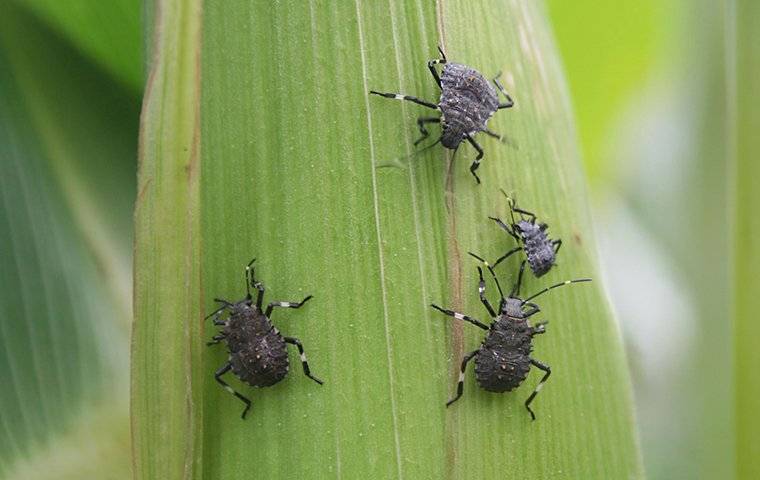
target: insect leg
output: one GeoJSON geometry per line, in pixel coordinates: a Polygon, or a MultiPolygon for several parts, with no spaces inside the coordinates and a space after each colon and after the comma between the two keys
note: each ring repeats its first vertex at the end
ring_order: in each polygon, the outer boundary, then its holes
{"type": "Polygon", "coordinates": [[[222,334],[218,334],[214,336],[213,336],[211,341],[207,342],[206,345],[209,346],[218,344],[218,343],[226,338],[226,335],[222,334]]]}
{"type": "Polygon", "coordinates": [[[421,135],[421,137],[417,139],[414,143],[414,145],[417,145],[429,136],[429,132],[427,130],[424,125],[427,123],[440,123],[440,118],[436,117],[418,117],[417,122],[421,135]]]}
{"type": "Polygon", "coordinates": [[[541,311],[539,307],[534,303],[530,302],[526,302],[525,305],[531,306],[531,310],[524,312],[524,318],[528,318],[533,315],[540,312],[541,311]]]}
{"type": "Polygon", "coordinates": [[[458,382],[457,387],[457,393],[455,397],[446,403],[446,407],[451,405],[461,397],[463,393],[465,373],[467,364],[478,352],[478,350],[474,350],[464,356],[461,365],[460,373],[458,382]]]}
{"type": "Polygon", "coordinates": [[[492,318],[496,317],[496,313],[491,305],[485,295],[485,283],[483,277],[482,269],[479,267],[477,267],[479,275],[479,283],[478,288],[480,299],[484,306],[487,310],[492,318]]]}
{"type": "Polygon", "coordinates": [[[556,239],[551,242],[555,247],[555,255],[559,250],[562,244],[562,240],[560,239],[556,239]]]}
{"type": "Polygon", "coordinates": [[[520,242],[520,237],[515,233],[513,229],[512,229],[500,219],[495,217],[488,217],[491,219],[495,221],[499,227],[506,231],[509,235],[513,237],[516,241],[520,242]]]}
{"type": "Polygon", "coordinates": [[[301,302],[272,302],[268,304],[265,314],[266,317],[270,317],[272,311],[275,307],[292,308],[296,309],[302,306],[309,300],[314,297],[311,295],[306,296],[301,302]]]}
{"type": "Polygon", "coordinates": [[[535,214],[517,207],[513,206],[511,207],[514,212],[516,212],[527,215],[531,218],[530,219],[531,223],[535,223],[536,216],[535,214]]]}
{"type": "Polygon", "coordinates": [[[525,402],[525,406],[531,416],[532,420],[536,419],[535,415],[533,411],[530,407],[530,404],[536,396],[541,389],[543,385],[551,374],[551,370],[549,366],[537,361],[533,359],[530,359],[531,364],[541,370],[545,372],[544,376],[542,378],[539,383],[531,394],[525,402]]]}
{"type": "Polygon", "coordinates": [[[251,401],[247,398],[241,394],[232,389],[225,381],[221,379],[221,376],[228,372],[232,366],[230,362],[226,362],[220,369],[215,372],[215,378],[217,382],[221,384],[223,388],[244,402],[246,406],[242,413],[241,418],[244,419],[251,406],[251,401]]]}
{"type": "Polygon", "coordinates": [[[469,142],[478,152],[478,154],[474,160],[470,167],[470,171],[475,178],[478,184],[481,182],[475,171],[479,168],[481,159],[483,158],[484,152],[482,148],[468,133],[465,136],[469,142]]]}
{"type": "Polygon", "coordinates": [[[385,93],[374,91],[370,91],[370,94],[373,94],[388,98],[400,100],[406,100],[435,110],[439,109],[438,105],[430,102],[425,101],[415,97],[402,94],[394,93],[385,93]]]}
{"type": "MultiPolygon", "coordinates": [[[[227,308],[232,306],[233,305],[224,300],[218,299],[213,299],[218,302],[224,303],[224,305],[219,308],[205,317],[204,321],[210,318],[218,315],[222,313],[227,308]]],[[[215,321],[216,324],[216,318],[214,321],[215,321]]]]}
{"type": "Polygon", "coordinates": [[[439,87],[441,87],[441,81],[438,73],[435,69],[435,64],[443,64],[447,63],[445,55],[439,45],[438,49],[441,54],[442,58],[438,59],[433,59],[428,61],[428,67],[431,73],[439,87]]]}
{"type": "Polygon", "coordinates": [[[431,304],[431,308],[432,307],[449,316],[462,320],[466,321],[475,325],[484,330],[488,330],[490,328],[478,320],[458,312],[455,312],[451,310],[445,309],[434,304],[431,304]]]}
{"type": "Polygon", "coordinates": [[[548,324],[548,321],[541,321],[543,322],[538,322],[533,328],[532,336],[533,335],[542,334],[546,332],[546,330],[545,325],[548,324]]]}
{"type": "Polygon", "coordinates": [[[497,260],[493,265],[492,268],[494,268],[500,263],[505,260],[510,256],[515,253],[521,250],[523,250],[523,247],[516,247],[511,250],[498,259],[497,260]]]}
{"type": "Polygon", "coordinates": [[[263,296],[265,291],[263,284],[255,280],[255,270],[253,266],[252,266],[256,259],[254,258],[246,267],[246,276],[247,298],[251,299],[250,287],[254,288],[258,291],[256,303],[258,309],[261,310],[263,300],[263,296]]]}
{"type": "Polygon", "coordinates": [[[513,100],[500,83],[498,79],[502,73],[499,73],[493,80],[494,84],[496,85],[498,89],[505,97],[507,101],[506,103],[500,103],[497,109],[511,108],[514,104],[513,100]]]}
{"type": "Polygon", "coordinates": [[[304,374],[308,377],[316,382],[321,385],[323,384],[323,381],[313,376],[310,372],[310,370],[303,347],[301,343],[297,338],[291,337],[284,337],[285,342],[296,346],[299,352],[304,374]]]}
{"type": "Polygon", "coordinates": [[[488,129],[484,129],[483,132],[488,135],[498,140],[503,143],[505,142],[504,137],[503,135],[494,132],[488,129]]]}

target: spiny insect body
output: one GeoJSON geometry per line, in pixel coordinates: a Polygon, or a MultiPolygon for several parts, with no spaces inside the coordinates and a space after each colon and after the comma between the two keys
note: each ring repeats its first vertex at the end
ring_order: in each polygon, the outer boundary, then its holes
{"type": "Polygon", "coordinates": [[[520,277],[527,262],[536,277],[540,277],[547,273],[555,263],[557,254],[562,244],[561,239],[549,239],[546,232],[549,226],[545,223],[537,223],[535,214],[519,208],[515,200],[505,194],[509,203],[511,222],[508,226],[500,218],[489,217],[518,242],[518,246],[509,251],[494,262],[493,268],[516,252],[524,250],[526,255],[520,267],[520,277]],[[520,220],[515,220],[515,211],[520,215],[520,220]],[[528,220],[522,217],[527,214],[528,220]]]}
{"type": "Polygon", "coordinates": [[[438,141],[446,148],[457,149],[462,141],[466,140],[478,151],[477,156],[469,168],[477,183],[481,181],[476,173],[484,153],[482,147],[474,140],[473,135],[482,132],[501,140],[501,136],[487,129],[487,122],[497,110],[512,107],[514,102],[499,82],[498,75],[493,79],[493,83],[508,101],[500,103],[495,88],[476,70],[460,63],[449,63],[440,47],[441,58],[428,61],[428,68],[441,90],[439,103],[435,104],[415,97],[396,93],[385,93],[374,91],[369,93],[389,98],[409,101],[441,112],[441,117],[419,117],[417,121],[421,136],[414,144],[416,145],[429,136],[425,124],[440,123],[442,128],[442,134],[438,141]],[[436,69],[438,63],[444,65],[440,77],[436,69]]]}
{"type": "MultiPolygon", "coordinates": [[[[570,280],[550,286],[524,300],[519,297],[521,274],[509,296],[505,298],[491,266],[489,267],[500,294],[499,311],[495,311],[485,295],[485,285],[481,267],[477,267],[479,278],[479,297],[492,319],[490,326],[470,316],[432,304],[431,306],[447,315],[470,323],[488,332],[479,348],[465,355],[462,360],[456,396],[447,402],[447,407],[459,399],[463,393],[465,373],[468,362],[475,358],[475,373],[478,384],[485,390],[499,393],[513,390],[525,380],[532,365],[545,373],[542,378],[525,402],[525,406],[534,421],[536,416],[529,406],[551,374],[551,370],[549,366],[531,357],[533,336],[545,333],[546,321],[531,325],[528,318],[539,312],[540,308],[530,301],[550,290],[571,283],[591,281],[588,279],[570,280]]],[[[484,260],[476,255],[470,254],[484,263],[484,260]]]]}
{"type": "Polygon", "coordinates": [[[245,273],[247,295],[241,300],[233,303],[222,299],[213,299],[223,305],[205,318],[213,318],[214,325],[221,326],[221,330],[207,345],[214,345],[225,341],[229,351],[228,361],[216,371],[215,378],[226,390],[237,397],[246,405],[241,416],[244,419],[251,405],[251,401],[228,385],[221,377],[230,371],[244,382],[254,387],[266,387],[276,384],[285,377],[289,369],[287,344],[295,345],[299,352],[304,374],[319,384],[324,383],[311,374],[302,344],[297,338],[283,336],[270,320],[273,309],[278,307],[298,309],[313,297],[308,296],[300,302],[270,302],[264,312],[262,305],[265,287],[254,279],[253,259],[247,266],[245,273]],[[251,287],[257,290],[257,297],[254,304],[251,287]]]}

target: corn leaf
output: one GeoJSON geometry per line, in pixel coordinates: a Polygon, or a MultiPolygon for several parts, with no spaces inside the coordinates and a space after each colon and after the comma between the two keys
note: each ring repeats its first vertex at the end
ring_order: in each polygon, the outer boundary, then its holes
{"type": "MultiPolygon", "coordinates": [[[[634,431],[629,381],[618,331],[603,294],[565,84],[542,8],[534,2],[332,2],[299,7],[239,1],[198,5],[166,0],[155,2],[154,55],[143,116],[137,223],[136,297],[133,354],[133,420],[137,471],[140,478],[328,478],[545,478],[636,478],[642,475],[634,431]],[[549,334],[536,339],[535,358],[552,365],[554,374],[534,403],[539,419],[532,423],[522,404],[541,377],[535,371],[518,391],[500,396],[480,390],[468,371],[464,398],[446,410],[444,403],[454,390],[462,354],[477,347],[483,333],[430,309],[432,301],[485,319],[477,294],[476,263],[465,254],[469,249],[494,259],[513,245],[487,216],[508,214],[500,188],[518,194],[521,204],[540,213],[564,243],[558,267],[540,281],[529,276],[523,290],[529,292],[570,277],[593,276],[596,283],[566,287],[542,298],[541,306],[552,321],[549,334]],[[214,297],[236,300],[244,295],[243,266],[257,256],[256,275],[267,286],[267,300],[298,300],[311,293],[315,298],[299,310],[276,310],[273,320],[280,330],[303,341],[314,374],[326,380],[321,387],[301,374],[297,353],[291,352],[292,370],[286,380],[268,389],[252,389],[228,375],[229,384],[254,401],[248,419],[239,419],[243,404],[215,383],[213,372],[227,360],[222,346],[204,347],[214,330],[202,317],[215,308],[214,297]],[[437,89],[425,65],[441,44],[450,59],[474,66],[490,77],[499,71],[517,106],[495,114],[490,127],[509,136],[510,145],[479,135],[485,154],[478,187],[467,169],[475,152],[466,144],[453,155],[437,146],[410,159],[416,116],[431,114],[420,107],[368,96],[369,90],[398,91],[436,101],[437,89]]],[[[500,269],[502,283],[508,286],[517,270],[516,259],[500,269]]]]}

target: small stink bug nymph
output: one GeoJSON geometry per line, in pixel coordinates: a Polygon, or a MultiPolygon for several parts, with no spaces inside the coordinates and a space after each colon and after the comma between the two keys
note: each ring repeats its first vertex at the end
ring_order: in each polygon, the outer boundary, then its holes
{"type": "Polygon", "coordinates": [[[441,112],[441,117],[418,117],[417,124],[422,136],[414,142],[415,146],[430,135],[424,125],[434,123],[441,123],[442,135],[436,143],[441,142],[444,147],[456,150],[462,141],[466,140],[478,151],[477,156],[469,169],[479,184],[480,180],[476,172],[484,153],[480,145],[474,140],[473,135],[481,131],[500,140],[503,138],[487,128],[487,122],[497,110],[513,107],[514,102],[499,82],[499,74],[492,81],[506,99],[505,103],[500,103],[496,90],[479,72],[472,68],[462,64],[448,62],[444,53],[439,46],[441,58],[428,61],[428,67],[441,91],[438,105],[412,96],[395,93],[385,93],[374,91],[369,93],[389,98],[409,101],[441,112]],[[444,65],[440,77],[435,67],[436,63],[444,65]]]}
{"type": "MultiPolygon", "coordinates": [[[[530,301],[550,290],[570,283],[587,282],[592,279],[582,279],[570,280],[550,286],[523,300],[519,298],[520,278],[506,299],[491,267],[488,266],[501,296],[498,313],[494,310],[485,295],[485,284],[481,267],[477,267],[479,278],[479,298],[493,320],[489,326],[472,317],[431,304],[431,306],[449,316],[466,321],[488,332],[479,348],[465,355],[462,360],[456,396],[447,402],[447,407],[462,397],[467,363],[474,358],[476,379],[480,387],[488,391],[500,393],[513,390],[525,380],[532,365],[545,373],[539,383],[525,402],[525,406],[534,421],[535,415],[530,405],[552,372],[550,367],[536,360],[531,357],[533,336],[545,333],[546,321],[539,322],[532,326],[528,319],[540,311],[539,307],[530,301]]],[[[482,258],[472,255],[485,263],[482,258]]]]}
{"type": "Polygon", "coordinates": [[[213,318],[214,325],[221,326],[221,331],[206,345],[215,345],[222,341],[226,343],[229,351],[228,361],[215,372],[215,379],[229,392],[245,403],[241,418],[245,417],[251,405],[251,401],[228,385],[221,377],[230,370],[242,381],[254,387],[266,387],[276,384],[285,377],[289,369],[289,364],[286,344],[295,345],[299,352],[304,374],[321,385],[322,381],[312,375],[301,343],[297,338],[283,336],[270,320],[274,307],[292,308],[297,309],[304,305],[312,296],[308,296],[300,302],[270,302],[265,310],[261,309],[265,290],[263,284],[255,280],[253,267],[254,259],[246,266],[245,275],[247,295],[241,300],[233,303],[222,299],[213,299],[223,305],[205,318],[213,318]],[[255,304],[252,297],[251,287],[258,291],[255,304]]]}
{"type": "Polygon", "coordinates": [[[536,223],[536,215],[518,207],[515,200],[502,191],[507,198],[510,209],[511,224],[507,225],[500,218],[489,217],[518,242],[518,246],[509,251],[494,262],[493,268],[513,254],[521,250],[525,250],[526,258],[521,264],[520,271],[521,277],[526,261],[536,277],[540,277],[547,273],[555,263],[556,255],[562,244],[561,239],[549,239],[546,232],[549,226],[545,223],[536,223]],[[520,215],[520,221],[515,220],[515,211],[520,215]],[[527,215],[529,219],[525,219],[522,215],[527,215]]]}

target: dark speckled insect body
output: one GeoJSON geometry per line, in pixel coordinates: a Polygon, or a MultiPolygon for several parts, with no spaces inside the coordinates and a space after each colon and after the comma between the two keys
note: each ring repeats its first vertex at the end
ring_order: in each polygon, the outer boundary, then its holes
{"type": "MultiPolygon", "coordinates": [[[[519,298],[520,276],[509,296],[505,298],[493,270],[489,267],[501,297],[498,312],[494,310],[485,295],[485,283],[483,279],[482,269],[478,266],[480,299],[492,319],[490,326],[472,317],[434,305],[431,306],[449,316],[466,321],[486,331],[486,335],[479,348],[465,355],[462,360],[456,396],[447,402],[447,407],[459,399],[463,393],[465,373],[468,362],[474,358],[476,379],[480,387],[488,391],[500,393],[513,390],[525,380],[532,365],[545,373],[542,378],[525,402],[525,406],[534,421],[535,415],[530,405],[552,372],[550,367],[531,357],[533,336],[545,333],[546,322],[541,322],[531,325],[529,318],[539,312],[540,308],[530,301],[554,288],[573,283],[590,281],[590,279],[582,279],[570,280],[550,286],[524,300],[519,298]]],[[[485,263],[481,257],[471,255],[485,263]]]]}
{"type": "Polygon", "coordinates": [[[490,216],[498,225],[517,241],[519,245],[508,252],[494,262],[493,268],[513,254],[521,250],[525,250],[526,258],[522,263],[520,269],[520,276],[522,276],[526,261],[536,277],[540,277],[547,273],[555,263],[556,255],[560,248],[562,243],[561,239],[550,239],[547,235],[548,224],[544,223],[537,223],[535,214],[517,207],[516,203],[512,198],[507,197],[510,208],[511,224],[507,225],[500,219],[490,216]],[[516,221],[514,215],[515,211],[521,215],[520,220],[516,221]],[[523,218],[522,215],[528,215],[528,219],[523,218]]]}
{"type": "Polygon", "coordinates": [[[312,298],[311,294],[299,302],[270,302],[264,312],[262,305],[265,287],[254,279],[253,259],[246,268],[246,282],[247,294],[245,298],[235,303],[220,299],[214,299],[223,305],[206,318],[213,318],[214,324],[222,327],[221,331],[213,337],[209,345],[226,342],[229,352],[228,360],[215,374],[215,379],[229,392],[245,403],[245,408],[241,415],[244,419],[251,405],[249,399],[233,389],[220,377],[230,371],[244,382],[254,387],[266,387],[276,384],[284,378],[289,370],[287,344],[295,345],[299,352],[304,374],[319,384],[324,383],[312,375],[301,342],[296,338],[283,336],[270,320],[274,307],[299,308],[312,298]],[[255,304],[251,293],[251,286],[258,292],[255,304]]]}
{"type": "Polygon", "coordinates": [[[487,129],[487,122],[497,110],[512,107],[514,102],[498,81],[498,75],[492,82],[505,97],[507,101],[500,104],[496,90],[477,70],[462,64],[448,62],[444,53],[439,47],[442,58],[428,61],[428,68],[441,90],[439,103],[435,104],[405,94],[373,92],[369,93],[389,98],[409,101],[441,112],[441,117],[419,117],[417,121],[421,136],[415,143],[415,146],[429,136],[425,124],[441,123],[442,134],[438,141],[446,148],[457,149],[462,141],[466,140],[478,151],[477,156],[469,169],[479,184],[480,180],[476,172],[484,153],[483,149],[472,137],[480,131],[501,140],[501,136],[487,129]],[[440,77],[435,67],[438,63],[444,65],[440,77]]]}

